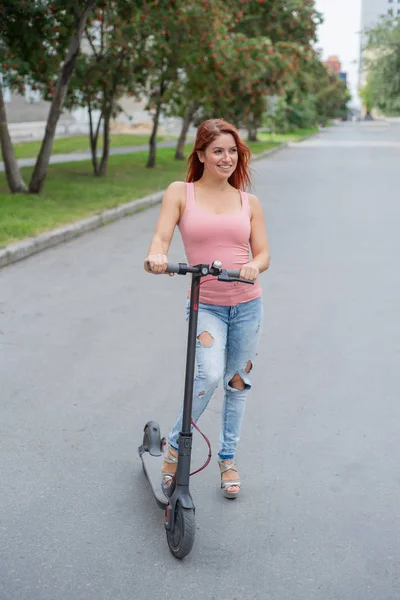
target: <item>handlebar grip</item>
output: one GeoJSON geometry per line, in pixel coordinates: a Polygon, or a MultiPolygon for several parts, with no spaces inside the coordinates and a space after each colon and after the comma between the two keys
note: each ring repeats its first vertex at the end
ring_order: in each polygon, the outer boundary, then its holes
{"type": "Polygon", "coordinates": [[[240,277],[240,270],[226,270],[225,272],[227,276],[227,279],[221,275],[217,278],[221,281],[234,281],[254,285],[255,281],[251,281],[240,277]]]}
{"type": "MultiPolygon", "coordinates": [[[[166,269],[165,273],[175,273],[179,274],[180,272],[180,265],[178,264],[168,263],[167,269],[166,269]]],[[[149,261],[146,261],[146,266],[151,272],[149,261]]]]}
{"type": "Polygon", "coordinates": [[[240,278],[240,270],[227,270],[227,273],[229,277],[236,278],[240,278]]]}
{"type": "Polygon", "coordinates": [[[180,265],[178,264],[168,263],[167,270],[166,268],[166,273],[174,273],[179,274],[180,272],[180,265]]]}

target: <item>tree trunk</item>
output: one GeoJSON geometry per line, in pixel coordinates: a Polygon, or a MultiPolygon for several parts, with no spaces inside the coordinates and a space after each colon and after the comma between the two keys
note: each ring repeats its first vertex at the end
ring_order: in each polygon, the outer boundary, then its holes
{"type": "Polygon", "coordinates": [[[15,155],[11,139],[8,130],[7,119],[2,88],[0,83],[0,143],[8,186],[11,193],[18,193],[27,192],[27,188],[22,178],[15,155]]]}
{"type": "Polygon", "coordinates": [[[158,99],[157,97],[156,112],[153,121],[153,128],[149,143],[149,154],[148,161],[146,167],[149,168],[154,168],[156,163],[156,143],[157,133],[159,122],[160,113],[161,113],[162,100],[165,88],[163,76],[161,78],[158,99]]]}
{"type": "Polygon", "coordinates": [[[30,193],[40,193],[44,183],[51,154],[56,128],[62,109],[64,101],[75,66],[80,47],[81,40],[88,16],[95,4],[95,0],[86,0],[76,24],[76,29],[73,36],[70,41],[69,47],[66,59],[62,67],[60,76],[58,80],[47,120],[46,130],[45,134],[32,176],[29,189],[30,193]]]}
{"type": "Polygon", "coordinates": [[[153,127],[152,132],[149,143],[149,156],[148,161],[146,167],[149,168],[154,168],[156,163],[156,140],[157,132],[161,110],[161,94],[157,101],[156,112],[153,121],[153,127]]]}
{"type": "Polygon", "coordinates": [[[101,162],[99,172],[99,176],[105,176],[106,174],[108,163],[110,143],[110,134],[109,136],[110,127],[111,109],[106,109],[104,116],[104,128],[103,145],[103,149],[101,162]]]}
{"type": "Polygon", "coordinates": [[[88,107],[89,119],[90,141],[90,145],[91,149],[93,170],[95,175],[99,175],[99,171],[97,155],[97,146],[100,126],[103,116],[102,112],[101,114],[95,132],[94,132],[92,111],[91,106],[89,101],[88,107]]]}
{"type": "Polygon", "coordinates": [[[257,127],[251,126],[250,126],[248,128],[248,141],[251,142],[251,141],[254,142],[258,141],[257,136],[257,127]]]}
{"type": "Polygon", "coordinates": [[[194,115],[198,107],[198,103],[194,103],[186,109],[179,138],[176,149],[175,158],[177,160],[184,160],[184,150],[187,134],[194,115]]]}

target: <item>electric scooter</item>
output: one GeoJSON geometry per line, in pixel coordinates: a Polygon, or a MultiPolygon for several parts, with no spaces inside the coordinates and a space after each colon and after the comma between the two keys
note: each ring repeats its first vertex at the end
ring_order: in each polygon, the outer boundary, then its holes
{"type": "MultiPolygon", "coordinates": [[[[191,419],[195,363],[199,294],[199,287],[202,278],[208,276],[216,277],[220,282],[238,282],[251,284],[255,282],[240,278],[240,270],[223,270],[221,261],[214,261],[211,266],[203,264],[190,267],[185,263],[169,264],[166,273],[172,273],[181,275],[192,274],[189,317],[186,366],[183,409],[182,429],[178,442],[178,460],[176,474],[170,486],[162,486],[161,479],[161,470],[166,439],[161,437],[159,425],[154,421],[147,422],[144,428],[143,443],[138,449],[144,471],[149,481],[156,500],[159,507],[165,511],[165,525],[167,541],[170,550],[174,557],[181,559],[189,554],[193,546],[195,534],[195,507],[189,490],[190,468],[192,444],[191,425],[195,425],[191,419]]],[[[203,466],[208,464],[211,457],[210,452],[207,463],[203,466]]]]}

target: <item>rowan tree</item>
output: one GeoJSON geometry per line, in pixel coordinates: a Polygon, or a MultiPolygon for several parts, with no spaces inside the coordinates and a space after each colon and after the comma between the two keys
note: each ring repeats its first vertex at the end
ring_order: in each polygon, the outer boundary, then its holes
{"type": "MultiPolygon", "coordinates": [[[[40,193],[46,176],[57,124],[77,59],[84,27],[96,0],[86,0],[82,2],[78,0],[35,0],[34,2],[25,0],[9,0],[0,7],[0,42],[3,71],[3,78],[10,87],[22,91],[23,86],[30,84],[52,99],[48,116],[45,133],[29,186],[30,193],[40,193]]],[[[7,176],[11,191],[15,183],[20,183],[10,176],[10,165],[12,174],[19,173],[8,132],[8,128],[3,126],[1,139],[7,176]]]]}

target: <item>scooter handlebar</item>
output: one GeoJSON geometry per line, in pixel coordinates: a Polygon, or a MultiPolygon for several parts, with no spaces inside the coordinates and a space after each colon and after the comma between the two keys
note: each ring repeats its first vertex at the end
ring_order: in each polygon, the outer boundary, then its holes
{"type": "MultiPolygon", "coordinates": [[[[217,277],[219,281],[239,281],[243,283],[254,284],[254,281],[247,280],[240,277],[240,270],[225,270],[221,269],[218,273],[212,272],[208,273],[203,271],[203,275],[213,275],[217,277]]],[[[191,267],[185,263],[173,264],[169,263],[165,273],[175,273],[183,275],[190,273],[201,273],[201,267],[191,267]]]]}
{"type": "MultiPolygon", "coordinates": [[[[199,272],[199,269],[190,267],[186,264],[182,263],[178,264],[168,263],[168,268],[167,266],[166,273],[186,274],[193,272],[199,272]]],[[[228,277],[237,279],[240,278],[240,270],[226,270],[228,277]]]]}
{"type": "MultiPolygon", "coordinates": [[[[172,273],[176,274],[185,275],[189,273],[200,273],[201,269],[198,267],[191,267],[185,263],[180,263],[176,264],[172,263],[168,263],[165,273],[172,273]]],[[[220,278],[221,276],[221,281],[229,281],[230,278],[232,281],[239,280],[244,283],[254,284],[254,281],[250,281],[245,279],[240,278],[240,270],[221,270],[220,278]],[[222,273],[226,276],[222,279],[222,273]]],[[[207,276],[207,272],[203,274],[207,276]]],[[[148,268],[150,263],[147,263],[148,268]]],[[[213,273],[208,273],[211,275],[213,273]]]]}

